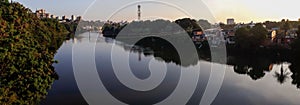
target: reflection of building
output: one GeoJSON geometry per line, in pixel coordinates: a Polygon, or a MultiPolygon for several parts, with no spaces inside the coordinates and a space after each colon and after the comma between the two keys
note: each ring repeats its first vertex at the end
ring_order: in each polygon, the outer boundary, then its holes
{"type": "Polygon", "coordinates": [[[269,67],[269,71],[272,71],[273,69],[273,64],[270,64],[269,67]]]}
{"type": "Polygon", "coordinates": [[[232,18],[228,19],[227,20],[227,25],[231,25],[235,24],[235,20],[232,18]]]}

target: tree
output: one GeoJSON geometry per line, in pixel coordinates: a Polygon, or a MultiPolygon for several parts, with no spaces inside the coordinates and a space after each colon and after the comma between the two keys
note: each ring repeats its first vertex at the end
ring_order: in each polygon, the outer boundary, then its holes
{"type": "Polygon", "coordinates": [[[300,34],[300,25],[298,25],[298,29],[296,33],[297,33],[297,38],[299,38],[300,34]]]}
{"type": "Polygon", "coordinates": [[[253,43],[260,44],[266,40],[267,38],[268,30],[267,32],[266,28],[264,28],[262,24],[256,24],[252,29],[251,27],[250,31],[253,36],[255,42],[253,43]]]}
{"type": "Polygon", "coordinates": [[[290,20],[285,20],[287,21],[282,21],[282,24],[281,29],[285,30],[284,31],[284,35],[287,35],[287,31],[292,27],[289,21],[290,20]]]}
{"type": "Polygon", "coordinates": [[[198,29],[202,30],[202,29],[196,21],[196,20],[188,18],[182,18],[184,19],[179,19],[175,21],[175,23],[182,27],[190,36],[192,34],[193,30],[200,30],[198,29]]]}
{"type": "Polygon", "coordinates": [[[211,28],[211,23],[207,22],[209,21],[207,20],[200,19],[198,22],[200,26],[204,29],[208,29],[211,28]]]}
{"type": "Polygon", "coordinates": [[[242,48],[249,49],[256,48],[260,45],[266,40],[267,36],[267,32],[266,28],[264,28],[262,24],[256,24],[253,28],[245,27],[244,27],[237,29],[236,34],[235,32],[236,36],[236,39],[237,45],[241,47],[242,48]]]}
{"type": "Polygon", "coordinates": [[[1,105],[38,104],[47,95],[47,91],[51,86],[51,85],[58,76],[54,70],[53,64],[54,62],[54,55],[59,47],[63,43],[66,38],[65,32],[67,32],[63,25],[56,20],[42,20],[37,18],[34,14],[30,13],[28,9],[19,3],[4,3],[3,0],[0,3],[0,71],[0,101],[1,105]]]}
{"type": "Polygon", "coordinates": [[[239,46],[243,48],[249,48],[250,47],[249,43],[250,44],[248,41],[250,40],[248,40],[250,36],[250,30],[247,28],[243,27],[238,29],[237,29],[235,34],[236,38],[237,47],[238,46],[239,46]]]}
{"type": "Polygon", "coordinates": [[[1,2],[9,3],[9,0],[1,0],[1,2]]]}

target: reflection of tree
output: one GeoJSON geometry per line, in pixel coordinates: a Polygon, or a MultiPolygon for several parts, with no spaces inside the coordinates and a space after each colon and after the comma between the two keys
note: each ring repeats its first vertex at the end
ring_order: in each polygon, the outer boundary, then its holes
{"type": "Polygon", "coordinates": [[[292,79],[292,84],[296,85],[298,89],[299,87],[300,89],[300,70],[299,72],[300,68],[300,64],[299,66],[300,63],[299,62],[297,63],[291,63],[293,64],[289,66],[291,67],[288,68],[290,68],[292,73],[293,73],[291,76],[291,77],[293,80],[292,79]]]}
{"type": "Polygon", "coordinates": [[[291,45],[293,50],[291,64],[289,67],[292,73],[291,77],[293,80],[292,79],[292,84],[296,85],[298,89],[299,87],[300,89],[300,46],[299,48],[300,44],[300,40],[298,38],[295,42],[294,40],[294,43],[291,45]]]}
{"type": "Polygon", "coordinates": [[[199,59],[208,60],[210,60],[210,52],[208,51],[202,51],[198,50],[198,52],[186,52],[189,57],[184,58],[180,58],[179,54],[178,54],[177,50],[172,44],[165,40],[161,38],[155,37],[146,37],[148,38],[144,38],[136,43],[134,47],[130,48],[129,48],[126,46],[124,46],[125,51],[126,49],[136,53],[140,53],[141,52],[146,56],[152,55],[155,57],[160,58],[164,60],[164,62],[171,63],[171,62],[182,66],[188,66],[195,65],[198,63],[199,59]],[[198,54],[199,56],[196,55],[198,54]]]}
{"type": "MultiPolygon", "coordinates": [[[[179,56],[175,48],[171,44],[164,40],[160,38],[152,37],[147,37],[149,38],[145,38],[137,43],[136,44],[136,45],[141,46],[145,48],[146,48],[150,49],[154,51],[153,56],[154,54],[154,57],[162,58],[164,61],[168,63],[173,62],[177,64],[181,64],[179,56]]],[[[147,55],[147,52],[144,52],[144,55],[147,55]]]]}
{"type": "Polygon", "coordinates": [[[282,84],[285,82],[288,77],[289,74],[290,76],[290,74],[287,70],[286,68],[284,71],[283,66],[282,64],[280,71],[280,73],[276,71],[275,73],[275,77],[276,77],[278,82],[282,84]]]}
{"type": "Polygon", "coordinates": [[[239,74],[245,74],[249,75],[253,80],[261,79],[260,78],[264,77],[265,73],[264,74],[264,70],[256,68],[251,67],[244,65],[234,65],[234,71],[239,74]]]}
{"type": "Polygon", "coordinates": [[[228,62],[229,65],[233,65],[234,67],[234,71],[239,74],[246,74],[252,78],[254,80],[260,79],[265,76],[265,71],[269,71],[269,66],[273,63],[269,59],[260,57],[261,58],[255,57],[249,57],[233,56],[233,59],[229,59],[228,62]]]}
{"type": "Polygon", "coordinates": [[[265,74],[263,70],[258,68],[251,68],[248,74],[248,75],[254,80],[260,79],[265,76],[265,74]]]}
{"type": "Polygon", "coordinates": [[[234,71],[239,74],[247,74],[249,71],[249,67],[244,65],[234,65],[234,71]]]}

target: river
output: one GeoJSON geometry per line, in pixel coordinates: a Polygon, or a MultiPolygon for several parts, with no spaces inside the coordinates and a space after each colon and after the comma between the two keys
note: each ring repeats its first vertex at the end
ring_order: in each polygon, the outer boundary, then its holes
{"type": "MultiPolygon", "coordinates": [[[[270,64],[267,59],[262,58],[243,66],[243,63],[238,64],[235,62],[243,62],[235,57],[227,57],[229,64],[220,64],[212,62],[208,60],[199,60],[189,65],[182,65],[177,61],[176,54],[151,50],[152,48],[138,48],[140,47],[131,48],[124,43],[108,38],[103,37],[97,33],[84,33],[77,36],[73,39],[68,40],[60,47],[55,56],[58,63],[54,64],[55,70],[60,78],[54,82],[46,98],[41,104],[48,105],[53,105],[57,104],[64,105],[87,104],[93,100],[85,96],[87,94],[82,95],[76,81],[78,76],[75,72],[81,72],[74,69],[85,68],[85,72],[91,72],[95,67],[106,90],[99,90],[95,87],[82,87],[90,91],[94,91],[101,94],[99,98],[94,98],[104,102],[108,100],[104,98],[107,93],[124,103],[135,104],[154,104],[159,103],[163,104],[165,99],[172,101],[171,94],[176,95],[178,90],[182,95],[180,98],[189,104],[199,104],[207,86],[212,81],[208,78],[216,72],[212,72],[214,65],[225,67],[223,72],[225,72],[224,78],[220,87],[218,94],[213,100],[212,105],[234,105],[238,104],[247,105],[298,105],[300,102],[300,90],[296,85],[292,84],[293,80],[291,77],[292,73],[289,69],[291,63],[285,62],[270,64]],[[138,84],[133,84],[128,81],[119,80],[129,75],[134,76],[140,80],[149,83],[139,87],[138,84]],[[127,62],[131,71],[124,70],[114,75],[118,71],[114,71],[112,65],[118,64],[123,61],[127,62]],[[188,77],[195,77],[200,77],[195,80],[188,81],[188,77]],[[84,66],[77,68],[72,64],[81,64],[84,66]],[[111,57],[113,50],[114,52],[116,57],[111,57]],[[96,58],[92,61],[88,61],[88,58],[96,58]],[[136,90],[130,89],[136,85],[136,90]],[[183,80],[179,78],[187,78],[187,80],[183,80]],[[140,89],[146,91],[135,91],[140,89]],[[185,92],[180,91],[180,87],[185,92]],[[255,70],[257,69],[265,69],[263,70],[255,70]],[[121,84],[125,82],[129,84],[121,84]],[[200,74],[195,73],[200,71],[200,74]],[[80,57],[74,57],[75,56],[82,56],[80,57]],[[95,65],[92,65],[94,61],[95,65]],[[265,65],[263,62],[267,62],[265,65]],[[85,99],[88,99],[87,103],[85,99]]],[[[92,83],[98,80],[88,80],[92,83]]],[[[245,61],[249,59],[240,59],[245,61]]],[[[86,86],[90,86],[87,82],[86,86]]]]}

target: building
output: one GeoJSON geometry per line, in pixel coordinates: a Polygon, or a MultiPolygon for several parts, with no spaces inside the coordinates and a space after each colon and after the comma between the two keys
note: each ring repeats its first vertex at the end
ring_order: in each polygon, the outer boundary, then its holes
{"type": "Polygon", "coordinates": [[[235,24],[235,20],[233,18],[229,18],[228,20],[227,18],[227,25],[234,25],[235,24]]]}
{"type": "Polygon", "coordinates": [[[40,10],[36,10],[35,15],[39,18],[50,18],[52,16],[48,13],[45,13],[47,12],[43,9],[38,9],[40,10]]]}
{"type": "Polygon", "coordinates": [[[78,22],[83,18],[80,16],[76,17],[73,15],[71,15],[71,19],[68,18],[68,17],[64,15],[63,17],[62,15],[60,20],[59,17],[59,16],[52,15],[49,13],[45,13],[47,12],[43,9],[37,9],[35,13],[34,13],[37,17],[41,19],[46,18],[59,20],[59,22],[78,22]]]}

